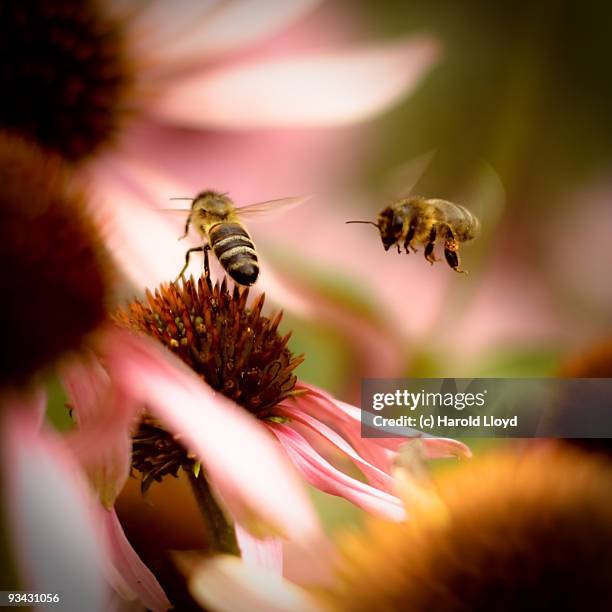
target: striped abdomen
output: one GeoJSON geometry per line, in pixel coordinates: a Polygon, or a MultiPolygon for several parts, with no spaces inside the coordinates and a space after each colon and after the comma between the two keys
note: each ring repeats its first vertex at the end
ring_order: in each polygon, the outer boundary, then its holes
{"type": "Polygon", "coordinates": [[[222,266],[233,280],[240,285],[250,286],[256,282],[259,272],[258,258],[252,241],[243,226],[234,222],[214,224],[208,231],[209,242],[212,249],[222,266]]]}

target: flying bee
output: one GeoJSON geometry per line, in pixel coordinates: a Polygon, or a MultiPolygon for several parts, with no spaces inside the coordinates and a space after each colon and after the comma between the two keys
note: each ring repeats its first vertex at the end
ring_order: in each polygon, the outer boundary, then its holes
{"type": "Polygon", "coordinates": [[[480,222],[471,212],[461,205],[440,199],[430,199],[419,196],[413,196],[397,201],[383,209],[378,216],[377,222],[369,221],[349,221],[345,223],[365,223],[373,225],[378,228],[385,251],[395,245],[399,254],[403,245],[405,253],[416,252],[415,244],[424,245],[424,258],[432,264],[437,260],[434,254],[434,247],[437,241],[443,242],[445,259],[450,267],[457,272],[466,272],[460,269],[459,250],[460,243],[467,242],[477,237],[480,229],[480,222]]]}
{"type": "Polygon", "coordinates": [[[187,237],[190,227],[194,226],[203,240],[203,245],[189,249],[186,253],[184,265],[177,278],[183,275],[189,264],[191,252],[204,252],[204,266],[206,279],[210,278],[208,251],[212,250],[221,265],[230,277],[239,285],[250,286],[256,282],[259,274],[259,261],[255,246],[248,232],[241,221],[244,218],[270,212],[274,210],[300,204],[308,197],[293,197],[257,203],[242,207],[237,207],[227,194],[209,190],[200,193],[194,198],[170,198],[174,200],[188,200],[192,202],[190,211],[180,211],[188,212],[184,233],[179,239],[187,237]]]}

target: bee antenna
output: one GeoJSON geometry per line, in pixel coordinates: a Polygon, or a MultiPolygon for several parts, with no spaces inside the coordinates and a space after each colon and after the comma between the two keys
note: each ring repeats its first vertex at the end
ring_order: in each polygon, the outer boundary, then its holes
{"type": "Polygon", "coordinates": [[[193,201],[194,199],[195,198],[177,197],[172,197],[168,199],[171,200],[184,200],[193,201]]]}
{"type": "Polygon", "coordinates": [[[373,225],[378,228],[379,228],[379,225],[378,224],[371,221],[353,220],[349,221],[347,221],[344,223],[349,224],[369,224],[373,225]]]}

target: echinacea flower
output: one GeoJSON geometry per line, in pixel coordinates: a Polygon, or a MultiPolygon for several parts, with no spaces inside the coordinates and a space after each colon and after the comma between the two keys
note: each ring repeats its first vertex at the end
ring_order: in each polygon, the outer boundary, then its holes
{"type": "MultiPolygon", "coordinates": [[[[91,360],[91,350],[112,345],[116,358],[110,362],[119,372],[128,372],[135,354],[140,364],[150,345],[132,337],[125,347],[121,343],[126,334],[105,323],[107,309],[114,299],[114,272],[97,225],[92,222],[85,205],[85,192],[78,188],[59,156],[44,153],[33,144],[3,133],[0,137],[0,174],[4,188],[2,196],[2,253],[5,265],[2,269],[2,285],[11,289],[3,303],[2,315],[7,326],[8,342],[4,345],[1,404],[3,409],[10,404],[12,393],[22,394],[41,387],[46,373],[68,369],[77,375],[68,381],[69,391],[82,390],[74,404],[76,418],[83,431],[102,431],[115,428],[130,429],[133,413],[129,407],[130,398],[117,385],[107,390],[104,384],[106,372],[95,368],[76,372],[71,363],[91,360]],[[104,404],[101,412],[86,412],[88,394],[104,404]]],[[[75,481],[83,484],[82,471],[86,473],[105,509],[99,516],[114,568],[130,585],[121,591],[136,597],[152,609],[163,609],[166,598],[151,573],[134,554],[112,510],[112,502],[118,490],[101,487],[101,483],[114,482],[128,476],[130,441],[116,437],[102,448],[84,435],[68,432],[62,440],[79,464],[72,463],[75,481]]],[[[263,466],[269,465],[270,480],[267,491],[271,499],[283,498],[291,509],[291,514],[279,504],[274,518],[287,523],[292,516],[298,531],[312,524],[310,511],[292,474],[282,467],[274,442],[248,431],[248,446],[263,466]]],[[[253,491],[247,486],[232,490],[234,503],[258,516],[256,504],[249,504],[253,491]]],[[[241,444],[244,425],[240,418],[225,410],[223,422],[241,444]]],[[[248,459],[235,455],[234,463],[225,467],[243,475],[248,459]]],[[[175,391],[181,397],[190,395],[186,386],[175,391]]],[[[47,555],[47,570],[52,571],[52,555],[47,555]]],[[[13,457],[7,457],[6,466],[14,465],[13,457]]],[[[25,513],[32,508],[20,507],[16,512],[25,513]]],[[[189,406],[189,401],[179,399],[178,404],[189,406]]],[[[20,478],[7,480],[19,486],[20,478]]],[[[38,519],[44,524],[45,518],[43,513],[38,519]]],[[[70,469],[61,471],[70,477],[70,469]]],[[[85,491],[81,494],[86,498],[91,492],[85,491]]]]}
{"type": "MultiPolygon", "coordinates": [[[[140,402],[135,429],[119,428],[107,421],[105,427],[82,428],[80,434],[90,441],[83,451],[97,457],[100,448],[113,447],[116,439],[132,438],[131,467],[142,475],[143,489],[182,468],[189,476],[197,495],[220,502],[221,516],[228,511],[235,526],[235,536],[227,531],[215,549],[235,552],[235,538],[244,558],[280,568],[280,551],[275,538],[280,536],[305,543],[317,534],[316,524],[296,482],[289,480],[291,462],[308,482],[326,492],[346,498],[366,510],[395,521],[405,518],[404,507],[392,491],[390,466],[403,440],[361,440],[359,409],[336,400],[325,393],[299,382],[293,372],[302,359],[293,356],[287,346],[289,335],[278,334],[281,315],[263,316],[263,295],[248,306],[249,291],[228,290],[225,283],[212,285],[203,278],[162,286],[142,302],[137,299],[115,315],[116,324],[128,329],[119,342],[101,344],[97,350],[110,388],[117,388],[129,401],[127,410],[140,402]],[[366,478],[366,483],[335,467],[316,449],[322,442],[354,463],[366,478]],[[269,454],[260,451],[264,444],[269,454]]],[[[90,415],[108,411],[107,393],[91,394],[91,385],[78,385],[83,379],[82,364],[64,374],[76,414],[81,410],[90,415]]],[[[423,439],[430,456],[437,457],[469,454],[467,448],[459,442],[441,439],[423,439]]],[[[105,489],[118,491],[125,481],[125,472],[105,489]]]]}
{"type": "Polygon", "coordinates": [[[112,302],[114,271],[101,236],[86,207],[85,194],[58,155],[47,154],[22,138],[2,132],[0,136],[0,256],[3,262],[0,278],[5,293],[0,312],[5,327],[0,378],[0,435],[3,443],[2,472],[2,517],[6,519],[18,575],[5,577],[13,590],[17,585],[48,594],[61,589],[62,604],[73,609],[107,610],[114,592],[126,599],[139,598],[154,610],[165,609],[167,601],[157,582],[131,549],[117,521],[97,503],[78,463],[58,435],[44,427],[45,394],[44,380],[69,354],[82,352],[101,332],[108,304],[112,302]],[[127,565],[139,575],[138,581],[130,581],[127,565]]]}
{"type": "Polygon", "coordinates": [[[424,488],[419,504],[407,501],[412,520],[402,523],[372,521],[364,533],[347,534],[340,545],[342,555],[330,588],[309,592],[262,570],[257,571],[228,556],[194,560],[185,569],[189,572],[191,591],[202,605],[217,612],[236,610],[325,610],[329,612],[377,610],[421,612],[434,609],[443,612],[532,609],[607,610],[612,592],[609,576],[612,569],[612,472],[608,463],[583,454],[561,449],[533,449],[525,454],[498,452],[448,472],[424,488]]]}

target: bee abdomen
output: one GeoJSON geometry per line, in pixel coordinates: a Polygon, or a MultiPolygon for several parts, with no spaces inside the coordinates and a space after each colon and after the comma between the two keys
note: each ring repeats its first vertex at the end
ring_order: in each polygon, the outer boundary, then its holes
{"type": "Polygon", "coordinates": [[[258,258],[253,243],[246,231],[240,224],[234,223],[214,225],[209,232],[211,246],[220,263],[230,276],[239,284],[249,286],[256,282],[259,272],[258,258]]]}

